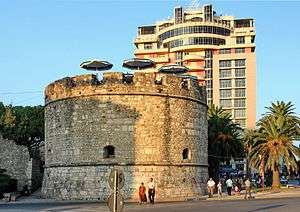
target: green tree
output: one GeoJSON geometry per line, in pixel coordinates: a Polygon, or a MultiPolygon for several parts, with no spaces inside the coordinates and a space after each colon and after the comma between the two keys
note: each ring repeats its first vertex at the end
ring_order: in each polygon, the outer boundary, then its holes
{"type": "Polygon", "coordinates": [[[243,146],[241,142],[240,137],[241,128],[237,124],[233,123],[232,119],[230,114],[225,111],[221,108],[212,105],[208,111],[208,143],[209,173],[211,177],[218,178],[219,176],[219,168],[220,162],[229,162],[232,157],[239,157],[243,156],[243,146]]]}
{"type": "Polygon", "coordinates": [[[286,103],[282,102],[278,102],[276,103],[272,103],[271,107],[267,107],[268,111],[258,122],[259,132],[259,137],[258,141],[253,148],[251,152],[251,162],[255,168],[261,166],[261,157],[265,158],[264,159],[264,166],[266,170],[270,170],[273,174],[272,181],[272,189],[276,189],[280,188],[280,176],[279,169],[282,164],[285,163],[289,172],[298,170],[297,161],[296,157],[300,158],[300,153],[298,148],[293,145],[293,141],[299,138],[299,127],[300,125],[299,118],[295,115],[293,105],[291,102],[286,103]]]}
{"type": "Polygon", "coordinates": [[[244,147],[244,148],[246,155],[247,162],[246,167],[247,175],[249,176],[250,172],[249,174],[250,155],[251,152],[253,147],[257,141],[259,134],[257,130],[251,129],[245,129],[242,135],[241,141],[242,140],[244,147]]]}
{"type": "Polygon", "coordinates": [[[14,107],[10,106],[6,106],[5,111],[1,119],[1,126],[0,130],[3,137],[8,139],[13,140],[18,144],[27,146],[29,150],[30,154],[32,154],[32,147],[36,144],[44,140],[44,106],[16,106],[14,107]]]}

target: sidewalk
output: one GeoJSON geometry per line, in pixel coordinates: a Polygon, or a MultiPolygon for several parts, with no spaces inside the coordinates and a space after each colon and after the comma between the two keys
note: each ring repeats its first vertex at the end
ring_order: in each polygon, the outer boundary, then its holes
{"type": "MultiPolygon", "coordinates": [[[[101,205],[106,206],[106,203],[97,201],[79,200],[62,200],[48,199],[44,199],[40,198],[40,196],[38,192],[36,192],[31,195],[27,197],[22,197],[18,198],[16,202],[10,202],[8,203],[2,200],[0,200],[0,205],[3,204],[41,204],[45,203],[46,204],[53,203],[66,204],[71,203],[69,204],[76,203],[80,204],[91,203],[96,203],[101,205]]],[[[274,192],[268,191],[255,193],[254,191],[252,194],[255,199],[264,199],[283,198],[287,198],[300,197],[300,188],[296,188],[298,189],[285,189],[281,192],[274,192]]],[[[222,198],[218,198],[217,193],[216,195],[215,193],[213,198],[208,198],[208,196],[206,195],[200,198],[192,200],[186,200],[191,202],[206,201],[217,201],[240,200],[244,200],[244,193],[246,191],[242,191],[239,195],[233,193],[233,195],[229,196],[224,192],[222,198]]],[[[183,201],[169,201],[167,202],[156,202],[162,204],[166,203],[179,202],[185,202],[183,201]]],[[[137,204],[134,202],[126,202],[126,204],[132,205],[137,204]]]]}
{"type": "MultiPolygon", "coordinates": [[[[270,192],[272,191],[258,192],[256,193],[255,191],[250,194],[256,199],[266,199],[281,198],[285,198],[300,197],[300,189],[298,188],[292,188],[290,189],[284,189],[280,192],[270,192]]],[[[218,197],[215,193],[213,198],[208,198],[208,196],[206,196],[206,200],[210,201],[211,200],[234,200],[244,200],[245,191],[243,190],[239,195],[234,193],[233,194],[232,196],[228,196],[227,193],[223,193],[223,197],[221,198],[218,197]]]]}

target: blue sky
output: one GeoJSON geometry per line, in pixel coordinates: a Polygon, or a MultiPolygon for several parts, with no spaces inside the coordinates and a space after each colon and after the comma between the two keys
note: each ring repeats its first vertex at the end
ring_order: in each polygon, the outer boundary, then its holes
{"type": "MultiPolygon", "coordinates": [[[[151,1],[135,0],[128,1],[74,0],[35,0],[18,1],[9,0],[1,1],[0,16],[1,31],[0,36],[0,100],[7,104],[20,105],[30,105],[43,104],[43,91],[45,86],[55,80],[68,76],[87,73],[78,66],[82,61],[92,58],[106,59],[114,64],[113,70],[123,71],[121,66],[123,59],[132,57],[134,48],[133,42],[139,25],[146,25],[172,16],[173,7],[180,5],[187,6],[191,1],[151,1]]],[[[265,111],[264,107],[277,100],[291,101],[295,104],[296,112],[300,115],[300,38],[300,12],[300,2],[256,1],[200,1],[201,4],[212,3],[218,14],[231,15],[241,18],[253,17],[256,21],[255,23],[257,32],[256,42],[257,48],[257,118],[265,111]]]]}

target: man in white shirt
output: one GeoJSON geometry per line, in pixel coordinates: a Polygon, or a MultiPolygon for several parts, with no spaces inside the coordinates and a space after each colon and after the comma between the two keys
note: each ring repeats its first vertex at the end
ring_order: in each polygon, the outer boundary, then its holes
{"type": "Polygon", "coordinates": [[[252,198],[251,193],[251,182],[248,177],[245,182],[245,187],[246,187],[245,191],[246,189],[244,199],[248,199],[247,198],[249,199],[252,198]],[[249,194],[249,198],[248,196],[249,194]]]}
{"type": "Polygon", "coordinates": [[[231,179],[229,177],[226,181],[227,192],[230,197],[231,195],[231,194],[233,183],[231,179]]]}
{"type": "Polygon", "coordinates": [[[148,184],[148,196],[151,204],[154,204],[155,188],[155,184],[152,177],[151,179],[150,177],[150,182],[148,184]]]}
{"type": "Polygon", "coordinates": [[[213,179],[211,177],[207,183],[208,190],[209,198],[213,197],[214,190],[215,186],[215,183],[213,179]]]}

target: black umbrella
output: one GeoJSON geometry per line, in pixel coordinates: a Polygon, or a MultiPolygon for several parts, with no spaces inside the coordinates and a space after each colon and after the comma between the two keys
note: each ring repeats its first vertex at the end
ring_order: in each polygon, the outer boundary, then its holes
{"type": "Polygon", "coordinates": [[[149,59],[133,58],[132,59],[128,59],[123,61],[123,67],[128,68],[134,70],[140,70],[148,68],[150,68],[154,67],[155,63],[155,62],[149,59]]]}
{"type": "Polygon", "coordinates": [[[80,67],[87,70],[100,71],[108,70],[112,68],[113,66],[114,65],[106,61],[94,60],[89,60],[91,61],[86,61],[80,64],[80,67]]]}
{"type": "Polygon", "coordinates": [[[173,65],[166,65],[159,68],[158,71],[162,73],[178,74],[189,72],[187,71],[191,70],[187,68],[187,67],[175,64],[171,64],[173,65]]]}

